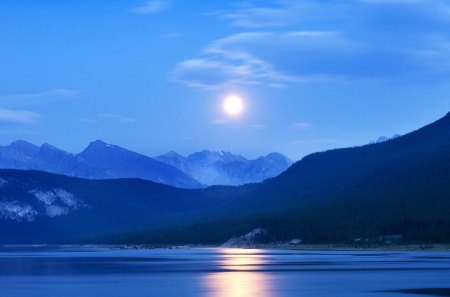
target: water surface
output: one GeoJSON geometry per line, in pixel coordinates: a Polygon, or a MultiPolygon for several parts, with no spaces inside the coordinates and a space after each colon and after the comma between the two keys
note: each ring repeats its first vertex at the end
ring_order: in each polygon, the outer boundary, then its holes
{"type": "Polygon", "coordinates": [[[17,297],[89,297],[106,296],[110,297],[199,296],[216,296],[220,297],[243,296],[273,297],[284,296],[321,297],[330,296],[386,296],[450,296],[450,252],[391,252],[313,251],[258,250],[244,249],[172,249],[128,250],[80,247],[43,247],[0,247],[0,296],[17,297]]]}

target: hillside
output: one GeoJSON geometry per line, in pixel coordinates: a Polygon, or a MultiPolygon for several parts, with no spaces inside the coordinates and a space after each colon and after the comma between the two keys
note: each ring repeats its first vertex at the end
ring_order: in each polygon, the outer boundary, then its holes
{"type": "MultiPolygon", "coordinates": [[[[163,239],[172,237],[180,241],[202,241],[205,233],[224,238],[240,235],[257,227],[263,227],[269,231],[267,240],[272,241],[300,238],[307,242],[350,242],[359,238],[374,240],[380,236],[399,235],[406,242],[450,242],[450,150],[450,113],[443,118],[409,134],[385,142],[312,154],[299,161],[278,177],[265,181],[233,206],[233,210],[204,224],[192,225],[186,233],[186,226],[158,238],[163,239]]],[[[141,235],[145,237],[159,236],[156,234],[141,235]]]]}
{"type": "Polygon", "coordinates": [[[182,172],[176,168],[158,161],[152,158],[126,149],[118,146],[109,144],[99,140],[90,143],[88,147],[79,154],[72,154],[46,143],[39,147],[25,141],[21,140],[14,142],[7,146],[0,147],[0,168],[9,169],[36,170],[82,178],[91,179],[134,178],[139,178],[183,188],[199,188],[203,186],[193,178],[182,172]]]}
{"type": "MultiPolygon", "coordinates": [[[[52,241],[68,241],[67,234],[75,235],[69,239],[117,242],[160,242],[215,243],[224,241],[231,237],[241,235],[257,227],[268,229],[266,241],[272,241],[299,238],[307,242],[352,242],[356,239],[374,240],[380,236],[400,235],[404,242],[450,242],[450,132],[450,114],[434,123],[411,133],[385,142],[312,154],[297,162],[281,175],[259,184],[237,187],[214,187],[198,190],[183,190],[139,180],[123,180],[89,181],[36,172],[14,171],[0,171],[2,179],[0,213],[2,230],[11,230],[17,240],[39,242],[41,234],[47,234],[52,241]],[[64,215],[48,217],[45,203],[36,194],[36,190],[57,194],[60,188],[80,200],[75,205],[59,205],[69,209],[64,215]],[[11,209],[21,215],[37,212],[32,221],[11,219],[11,209]]],[[[2,242],[11,241],[11,234],[2,234],[2,242]]]]}

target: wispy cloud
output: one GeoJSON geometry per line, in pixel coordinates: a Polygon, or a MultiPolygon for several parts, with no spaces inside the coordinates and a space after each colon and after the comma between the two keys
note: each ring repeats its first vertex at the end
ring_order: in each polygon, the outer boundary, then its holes
{"type": "Polygon", "coordinates": [[[170,5],[168,1],[160,0],[149,0],[151,1],[147,1],[144,5],[131,9],[131,12],[138,14],[153,14],[160,13],[166,10],[170,7],[170,5]]]}
{"type": "Polygon", "coordinates": [[[214,61],[207,58],[205,59],[193,59],[184,61],[178,64],[172,74],[172,81],[183,83],[191,87],[209,89],[228,86],[235,83],[243,83],[247,81],[245,77],[241,74],[242,70],[239,66],[233,65],[225,61],[214,61]]]}
{"type": "Polygon", "coordinates": [[[304,17],[306,8],[310,13],[311,9],[311,4],[305,3],[310,1],[295,1],[298,3],[286,1],[283,2],[279,1],[273,1],[275,4],[267,7],[255,6],[244,7],[233,11],[225,12],[218,14],[220,17],[230,22],[232,26],[250,29],[256,29],[266,27],[278,27],[285,26],[296,23],[304,17]]]}
{"type": "Polygon", "coordinates": [[[96,123],[97,121],[97,120],[90,118],[78,118],[76,119],[78,122],[87,123],[96,123]]]}
{"type": "Polygon", "coordinates": [[[204,47],[197,57],[180,62],[173,72],[173,80],[184,83],[191,87],[210,88],[219,88],[239,84],[262,84],[274,87],[284,87],[289,84],[315,81],[344,80],[348,82],[359,81],[372,81],[385,83],[416,84],[447,82],[450,77],[450,3],[439,0],[386,0],[312,1],[276,0],[265,1],[266,5],[242,7],[232,11],[219,14],[222,19],[229,22],[232,26],[241,27],[245,31],[214,40],[204,47]]]}
{"type": "Polygon", "coordinates": [[[120,119],[119,117],[119,122],[124,123],[133,123],[139,121],[135,118],[129,117],[121,117],[120,119]]]}
{"type": "Polygon", "coordinates": [[[173,73],[174,81],[182,82],[192,87],[209,88],[227,87],[231,85],[242,84],[252,85],[264,83],[275,88],[283,87],[284,83],[327,79],[331,74],[320,72],[312,73],[311,69],[313,65],[312,59],[321,65],[325,65],[326,61],[320,61],[316,55],[321,53],[311,51],[311,46],[307,46],[309,41],[315,44],[329,44],[335,41],[337,47],[341,47],[348,42],[340,39],[337,33],[333,32],[295,32],[279,33],[261,32],[239,33],[213,42],[203,50],[203,58],[188,60],[179,63],[173,73]]]}
{"type": "Polygon", "coordinates": [[[296,122],[292,125],[295,129],[302,130],[308,130],[312,128],[314,126],[310,123],[306,122],[296,122]]]}
{"type": "Polygon", "coordinates": [[[257,130],[262,130],[267,129],[267,125],[259,124],[253,124],[248,126],[251,128],[257,130]]]}
{"type": "Polygon", "coordinates": [[[41,116],[37,113],[31,111],[23,110],[14,110],[10,109],[0,108],[0,121],[3,122],[13,123],[24,124],[33,124],[37,122],[41,116]]]}
{"type": "Polygon", "coordinates": [[[54,88],[56,89],[51,89],[46,91],[31,93],[22,93],[4,94],[0,94],[0,100],[14,100],[35,99],[58,98],[71,97],[77,95],[76,91],[70,89],[58,88],[54,88]]]}
{"type": "Polygon", "coordinates": [[[211,124],[216,125],[225,125],[229,123],[230,122],[224,119],[213,119],[212,121],[211,119],[211,124]]]}

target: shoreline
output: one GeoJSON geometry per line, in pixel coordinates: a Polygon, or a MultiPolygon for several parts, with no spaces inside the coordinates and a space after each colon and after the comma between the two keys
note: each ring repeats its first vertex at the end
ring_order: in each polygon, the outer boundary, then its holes
{"type": "Polygon", "coordinates": [[[404,252],[408,251],[417,252],[425,252],[429,251],[444,252],[450,252],[450,244],[409,244],[373,245],[332,244],[300,244],[296,245],[280,244],[258,244],[243,246],[222,247],[219,245],[193,244],[179,244],[175,245],[165,244],[26,244],[22,245],[6,244],[2,244],[0,248],[21,247],[27,248],[58,247],[98,248],[126,250],[175,249],[185,249],[208,248],[235,249],[244,249],[281,250],[304,251],[389,251],[395,251],[404,252]]]}
{"type": "MultiPolygon", "coordinates": [[[[425,251],[431,251],[450,252],[450,244],[407,244],[385,245],[361,245],[339,244],[302,244],[296,245],[258,244],[246,246],[222,247],[219,245],[194,245],[190,244],[182,245],[138,244],[131,244],[127,245],[105,245],[104,247],[123,249],[184,249],[207,248],[239,249],[251,249],[274,250],[315,251],[323,250],[324,251],[418,251],[416,252],[425,251]]],[[[92,246],[102,247],[102,245],[94,245],[92,246]]]]}
{"type": "Polygon", "coordinates": [[[407,244],[385,245],[361,245],[339,244],[299,244],[301,245],[291,246],[293,245],[285,246],[264,245],[260,247],[268,249],[272,248],[276,249],[297,250],[310,250],[347,251],[437,251],[450,252],[450,244],[407,244]]]}

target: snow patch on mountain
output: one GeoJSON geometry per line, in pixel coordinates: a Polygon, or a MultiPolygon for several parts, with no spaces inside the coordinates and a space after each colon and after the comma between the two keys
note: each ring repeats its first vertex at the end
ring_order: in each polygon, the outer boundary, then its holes
{"type": "Polygon", "coordinates": [[[156,159],[162,162],[175,167],[197,180],[206,185],[241,185],[249,183],[261,182],[266,179],[274,177],[280,174],[288,168],[292,163],[288,158],[278,153],[272,153],[253,160],[249,160],[241,155],[237,155],[224,151],[212,151],[205,150],[191,154],[186,157],[172,151],[166,154],[156,157],[156,159]]]}
{"type": "Polygon", "coordinates": [[[46,215],[50,217],[62,216],[67,214],[71,211],[76,210],[82,207],[88,206],[80,199],[76,198],[73,194],[62,189],[55,188],[55,189],[48,190],[44,191],[35,189],[28,192],[31,194],[44,206],[46,215]]]}
{"type": "Polygon", "coordinates": [[[55,217],[64,215],[68,214],[69,210],[67,207],[62,207],[58,205],[47,205],[45,206],[46,210],[46,215],[52,218],[55,217]]]}
{"type": "Polygon", "coordinates": [[[38,213],[33,207],[27,204],[21,203],[15,200],[13,201],[0,201],[0,219],[12,220],[20,222],[25,221],[30,221],[28,222],[34,221],[35,217],[38,213]]]}

